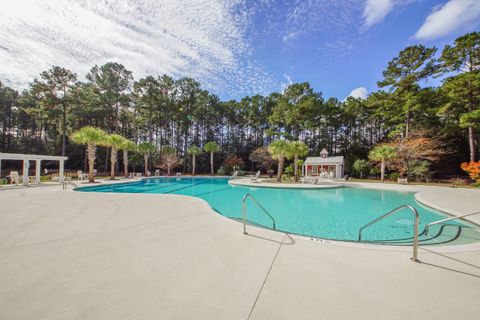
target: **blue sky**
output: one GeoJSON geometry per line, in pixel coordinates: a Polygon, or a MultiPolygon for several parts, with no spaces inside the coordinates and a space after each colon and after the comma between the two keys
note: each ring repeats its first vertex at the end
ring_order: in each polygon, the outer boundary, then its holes
{"type": "Polygon", "coordinates": [[[406,46],[420,43],[441,48],[463,33],[478,30],[480,26],[480,0],[296,0],[284,1],[262,0],[123,0],[17,0],[2,5],[0,15],[0,81],[19,89],[26,87],[40,72],[54,65],[64,66],[79,74],[81,80],[93,65],[113,61],[120,62],[133,71],[135,78],[166,73],[176,78],[190,76],[200,81],[203,87],[225,99],[238,99],[245,95],[264,94],[280,90],[290,82],[309,81],[316,91],[320,91],[327,97],[345,98],[353,91],[357,97],[376,90],[376,84],[390,59],[406,46]]]}

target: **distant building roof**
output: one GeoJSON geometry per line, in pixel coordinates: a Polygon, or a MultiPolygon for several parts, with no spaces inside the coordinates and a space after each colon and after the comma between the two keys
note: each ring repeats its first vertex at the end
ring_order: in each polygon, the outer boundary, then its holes
{"type": "Polygon", "coordinates": [[[305,165],[310,164],[308,165],[315,164],[343,164],[344,160],[344,157],[342,156],[334,156],[332,157],[307,157],[304,163],[305,165]]]}
{"type": "Polygon", "coordinates": [[[328,155],[328,152],[324,147],[320,153],[320,155],[328,155]]]}

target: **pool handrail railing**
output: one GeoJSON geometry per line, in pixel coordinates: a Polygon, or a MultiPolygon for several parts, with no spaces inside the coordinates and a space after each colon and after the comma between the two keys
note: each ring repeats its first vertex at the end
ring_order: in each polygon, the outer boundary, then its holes
{"type": "Polygon", "coordinates": [[[443,219],[436,221],[430,223],[425,226],[425,234],[428,235],[428,231],[431,226],[453,220],[459,219],[463,219],[464,217],[480,214],[480,211],[476,212],[462,215],[443,219]]]}
{"type": "Polygon", "coordinates": [[[246,229],[246,225],[247,220],[246,218],[247,214],[246,201],[248,197],[272,220],[273,227],[273,230],[276,230],[276,224],[275,220],[271,214],[249,193],[246,193],[242,199],[243,220],[243,233],[247,235],[246,229]]]}
{"type": "Polygon", "coordinates": [[[417,210],[413,206],[409,205],[402,205],[371,221],[365,225],[360,228],[358,234],[358,241],[360,242],[362,238],[362,232],[363,230],[385,218],[394,214],[405,208],[409,209],[414,216],[414,227],[413,248],[413,252],[411,260],[418,263],[418,253],[419,231],[418,233],[419,225],[419,215],[417,210]]]}

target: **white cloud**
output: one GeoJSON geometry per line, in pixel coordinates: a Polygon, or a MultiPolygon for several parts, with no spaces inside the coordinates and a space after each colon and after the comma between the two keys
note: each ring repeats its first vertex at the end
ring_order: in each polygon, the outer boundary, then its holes
{"type": "Polygon", "coordinates": [[[480,0],[451,0],[429,15],[414,36],[417,39],[433,39],[449,35],[456,32],[463,31],[468,28],[473,28],[480,24],[480,0]]]}
{"type": "Polygon", "coordinates": [[[367,27],[383,21],[386,16],[392,11],[397,3],[397,1],[393,0],[366,0],[364,6],[363,15],[364,21],[364,25],[367,27]]]}
{"type": "Polygon", "coordinates": [[[343,100],[345,100],[349,97],[364,99],[366,99],[368,95],[368,90],[364,87],[359,87],[354,89],[350,92],[350,94],[343,100]]]}
{"type": "Polygon", "coordinates": [[[165,0],[161,1],[141,0],[69,0],[60,1],[39,0],[16,0],[3,3],[0,12],[0,81],[17,88],[22,88],[42,71],[54,65],[65,66],[81,76],[85,75],[93,65],[113,61],[120,62],[133,72],[137,79],[148,74],[161,74],[166,73],[175,77],[191,76],[197,79],[208,89],[215,93],[224,92],[236,97],[246,94],[263,93],[274,86],[273,80],[252,57],[252,49],[246,33],[253,17],[243,0],[165,0]]]}
{"type": "Polygon", "coordinates": [[[293,84],[293,82],[291,78],[288,74],[284,74],[284,77],[286,81],[287,82],[281,83],[281,92],[283,93],[289,86],[293,84]]]}

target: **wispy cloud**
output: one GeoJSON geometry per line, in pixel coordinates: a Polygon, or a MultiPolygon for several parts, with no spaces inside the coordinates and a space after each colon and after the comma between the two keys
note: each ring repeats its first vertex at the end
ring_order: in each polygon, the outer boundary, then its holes
{"type": "Polygon", "coordinates": [[[366,99],[368,96],[368,90],[364,87],[359,87],[354,89],[350,92],[350,94],[343,100],[345,100],[349,97],[364,99],[366,99]]]}
{"type": "Polygon", "coordinates": [[[364,24],[367,27],[378,23],[384,20],[387,15],[393,10],[395,6],[400,1],[390,0],[366,0],[364,6],[363,12],[364,24]]]}
{"type": "Polygon", "coordinates": [[[169,74],[176,77],[191,76],[202,82],[206,88],[215,92],[227,92],[234,96],[255,92],[262,93],[271,89],[274,83],[266,71],[254,60],[246,32],[252,17],[242,0],[166,0],[162,1],[138,0],[70,0],[60,1],[38,0],[18,0],[2,3],[0,14],[0,59],[2,63],[0,79],[17,88],[23,87],[41,72],[55,64],[67,67],[84,76],[91,66],[109,61],[118,61],[133,71],[136,78],[151,74],[169,74]]]}
{"type": "Polygon", "coordinates": [[[283,35],[284,42],[289,42],[307,35],[327,33],[339,34],[348,32],[356,28],[359,21],[358,17],[363,0],[344,0],[340,1],[318,0],[295,0],[291,5],[286,8],[286,14],[283,35]]]}
{"type": "Polygon", "coordinates": [[[427,40],[439,38],[456,33],[465,31],[467,29],[472,29],[480,25],[480,0],[450,0],[447,3],[433,11],[425,20],[414,36],[416,39],[427,40]]]}

